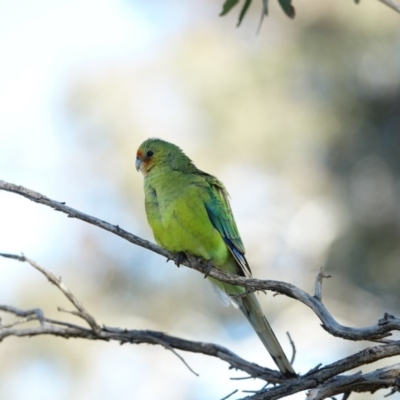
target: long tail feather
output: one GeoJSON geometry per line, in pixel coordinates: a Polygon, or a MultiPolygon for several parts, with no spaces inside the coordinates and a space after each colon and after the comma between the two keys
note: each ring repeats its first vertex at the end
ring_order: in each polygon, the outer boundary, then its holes
{"type": "Polygon", "coordinates": [[[254,329],[276,364],[284,376],[290,378],[297,376],[292,366],[286,356],[271,327],[268,322],[262,311],[259,303],[255,295],[252,292],[251,294],[241,297],[235,299],[235,301],[254,329]]]}

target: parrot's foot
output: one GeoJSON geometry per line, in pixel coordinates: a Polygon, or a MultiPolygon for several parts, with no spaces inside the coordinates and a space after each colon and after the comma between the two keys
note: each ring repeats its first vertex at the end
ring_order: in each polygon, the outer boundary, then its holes
{"type": "Polygon", "coordinates": [[[180,252],[176,254],[178,255],[177,256],[175,260],[175,258],[171,258],[167,257],[166,262],[173,261],[177,267],[180,267],[180,265],[187,257],[185,253],[184,252],[180,252]]]}
{"type": "Polygon", "coordinates": [[[177,267],[180,267],[180,264],[185,260],[187,260],[187,257],[185,253],[184,252],[180,252],[177,254],[177,258],[175,259],[175,263],[177,267]]]}
{"type": "Polygon", "coordinates": [[[213,266],[211,261],[209,260],[208,260],[204,268],[204,279],[206,279],[208,277],[212,267],[213,266]]]}

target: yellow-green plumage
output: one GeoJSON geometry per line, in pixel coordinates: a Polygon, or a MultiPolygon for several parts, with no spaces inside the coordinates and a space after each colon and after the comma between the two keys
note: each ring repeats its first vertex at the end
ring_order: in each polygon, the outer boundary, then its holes
{"type": "MultiPolygon", "coordinates": [[[[147,218],[157,243],[171,252],[183,252],[204,258],[225,272],[250,277],[252,273],[244,256],[244,247],[238,232],[228,200],[228,196],[223,184],[214,177],[197,169],[190,160],[177,146],[159,139],[148,139],[138,148],[136,164],[145,177],[145,204],[147,218]]],[[[290,377],[296,375],[267,321],[254,294],[249,294],[234,300],[251,324],[268,350],[283,374],[290,377]]],[[[212,282],[229,295],[242,294],[246,291],[243,287],[224,283],[209,277],[212,282]]]]}

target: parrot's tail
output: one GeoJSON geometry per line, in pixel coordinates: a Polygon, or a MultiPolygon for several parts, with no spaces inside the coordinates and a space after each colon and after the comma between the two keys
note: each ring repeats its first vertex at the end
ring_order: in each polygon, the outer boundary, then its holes
{"type": "Polygon", "coordinates": [[[252,293],[245,296],[236,298],[233,300],[236,302],[243,313],[249,321],[281,372],[286,378],[292,378],[297,376],[292,366],[286,356],[274,333],[262,311],[259,303],[254,293],[252,293]]]}

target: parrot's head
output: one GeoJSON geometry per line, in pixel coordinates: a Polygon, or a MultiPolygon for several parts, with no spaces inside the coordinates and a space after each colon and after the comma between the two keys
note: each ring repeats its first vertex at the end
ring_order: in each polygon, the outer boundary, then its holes
{"type": "Polygon", "coordinates": [[[171,143],[155,138],[150,138],[143,142],[137,151],[136,158],[136,169],[146,176],[150,173],[161,170],[176,170],[184,172],[192,172],[196,170],[196,168],[191,161],[183,152],[179,147],[171,143]]]}

